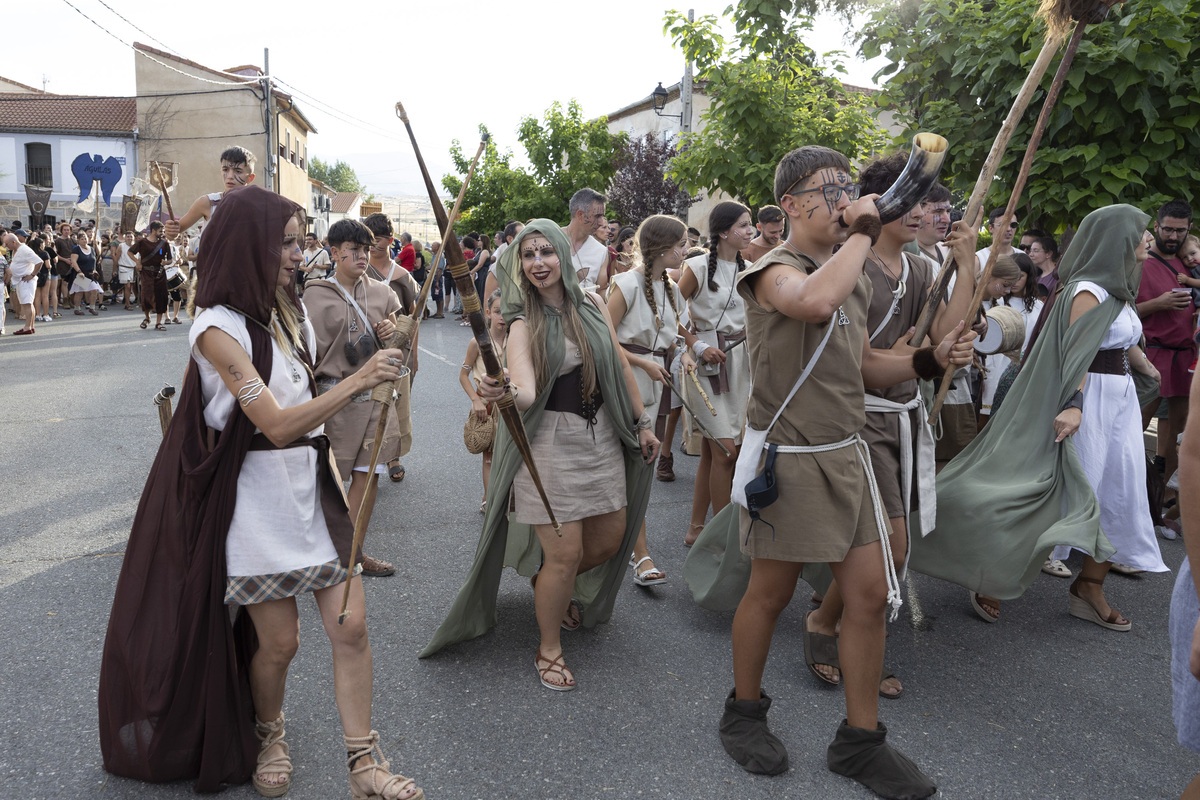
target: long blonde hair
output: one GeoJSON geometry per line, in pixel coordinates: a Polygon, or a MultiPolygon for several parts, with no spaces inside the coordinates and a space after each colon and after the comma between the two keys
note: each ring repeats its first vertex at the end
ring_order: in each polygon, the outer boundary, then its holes
{"type": "MultiPolygon", "coordinates": [[[[530,354],[536,377],[538,394],[556,377],[549,376],[546,345],[546,317],[542,298],[521,268],[520,279],[525,308],[525,322],[529,329],[530,354]]],[[[566,338],[574,342],[580,350],[582,363],[582,389],[585,400],[597,393],[598,383],[593,352],[578,312],[568,292],[564,292],[564,303],[561,311],[563,331],[566,338]]],[[[560,264],[564,261],[559,254],[560,264]]],[[[566,268],[571,268],[568,260],[566,268]]]]}

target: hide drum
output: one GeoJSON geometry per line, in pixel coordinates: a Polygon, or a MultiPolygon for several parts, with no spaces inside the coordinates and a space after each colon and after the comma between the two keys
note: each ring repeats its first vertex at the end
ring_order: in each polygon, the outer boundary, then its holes
{"type": "Polygon", "coordinates": [[[1008,306],[994,306],[985,312],[988,322],[987,331],[974,342],[974,349],[978,352],[987,355],[1017,351],[1023,346],[1025,337],[1025,327],[1023,315],[1015,309],[1008,306]]]}

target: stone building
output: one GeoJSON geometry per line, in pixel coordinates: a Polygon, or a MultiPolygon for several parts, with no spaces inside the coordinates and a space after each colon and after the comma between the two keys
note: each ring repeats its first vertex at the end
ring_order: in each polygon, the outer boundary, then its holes
{"type": "MultiPolygon", "coordinates": [[[[100,228],[112,228],[119,222],[121,195],[130,192],[130,179],[135,176],[138,156],[137,105],[135,98],[104,98],[50,94],[0,77],[0,142],[0,219],[5,225],[19,219],[25,227],[34,224],[23,183],[53,189],[42,220],[52,223],[66,219],[96,217],[76,210],[81,188],[72,170],[72,164],[80,155],[97,156],[106,164],[114,158],[121,174],[111,187],[110,206],[100,202],[100,228]]],[[[87,181],[86,191],[92,192],[91,182],[87,181]]]]}
{"type": "Polygon", "coordinates": [[[272,85],[269,114],[266,105],[263,71],[258,66],[244,65],[220,71],[140,43],[134,43],[137,94],[140,98],[137,117],[142,164],[152,160],[177,162],[177,185],[172,194],[178,211],[202,194],[223,191],[218,158],[223,150],[237,144],[256,155],[256,183],[281,194],[309,209],[313,191],[307,175],[307,136],[317,131],[289,94],[272,85]],[[268,153],[268,125],[263,120],[269,120],[271,145],[268,153]]]}

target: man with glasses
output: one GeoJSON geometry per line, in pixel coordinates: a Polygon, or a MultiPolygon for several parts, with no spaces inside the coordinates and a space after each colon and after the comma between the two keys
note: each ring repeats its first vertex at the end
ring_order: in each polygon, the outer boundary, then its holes
{"type": "Polygon", "coordinates": [[[582,188],[573,195],[569,203],[570,222],[564,229],[572,250],[572,261],[584,290],[598,289],[602,297],[607,289],[611,265],[609,249],[595,237],[600,227],[609,225],[605,216],[607,199],[605,195],[590,188],[582,188]]]}
{"type": "Polygon", "coordinates": [[[736,519],[728,519],[724,510],[700,536],[736,542],[751,561],[751,577],[732,623],[734,690],[727,696],[719,730],[725,751],[747,771],[775,775],[788,771],[787,748],[766,726],[771,700],[762,689],[763,676],[778,617],[791,600],[804,563],[828,563],[839,585],[845,605],[838,644],[847,713],[827,751],[827,767],[889,797],[925,798],[937,789],[915,764],[887,745],[887,729],[878,722],[878,704],[888,605],[899,606],[900,590],[888,543],[887,525],[859,434],[866,421],[864,387],[882,388],[920,377],[932,379],[951,363],[968,363],[972,348],[959,323],[938,346],[898,352],[871,348],[866,320],[873,287],[863,268],[883,229],[871,194],[860,198],[845,155],[824,147],[806,146],[786,154],[775,172],[775,194],[791,229],[782,243],[739,275],[736,286],[746,305],[748,357],[757,367],[747,410],[747,432],[734,486],[736,519]],[[764,485],[770,480],[778,494],[772,498],[764,485]],[[760,476],[745,484],[746,473],[760,476]]]}
{"type": "MultiPolygon", "coordinates": [[[[1178,276],[1189,273],[1177,256],[1190,230],[1193,214],[1190,204],[1183,200],[1172,200],[1159,209],[1154,229],[1154,241],[1144,265],[1137,300],[1137,310],[1147,342],[1146,355],[1161,375],[1160,395],[1166,402],[1167,419],[1160,419],[1158,428],[1159,448],[1165,459],[1165,475],[1169,477],[1177,467],[1177,437],[1183,430],[1187,420],[1190,380],[1189,369],[1197,358],[1192,325],[1194,307],[1189,288],[1179,285],[1178,276]]],[[[1160,404],[1157,400],[1143,407],[1143,422],[1145,427],[1160,404]]]]}
{"type": "Polygon", "coordinates": [[[981,272],[986,269],[991,252],[995,250],[998,256],[1012,254],[1014,250],[1012,242],[1019,224],[1018,216],[1014,213],[1007,228],[1003,230],[997,230],[997,226],[1006,209],[1001,207],[993,209],[989,214],[987,229],[992,236],[992,244],[988,247],[983,248],[976,253],[979,263],[977,269],[981,272]]]}
{"type": "Polygon", "coordinates": [[[1017,249],[1028,254],[1033,243],[1039,238],[1045,235],[1043,231],[1039,229],[1034,228],[1026,229],[1022,234],[1017,249]]]}

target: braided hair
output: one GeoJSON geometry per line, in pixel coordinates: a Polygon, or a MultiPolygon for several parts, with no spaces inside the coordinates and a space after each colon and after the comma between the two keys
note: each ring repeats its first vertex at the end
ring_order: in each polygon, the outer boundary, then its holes
{"type": "MultiPolygon", "coordinates": [[[[665,215],[653,215],[642,222],[637,231],[637,248],[641,255],[644,281],[644,294],[651,309],[658,327],[663,327],[655,299],[651,274],[651,267],[655,259],[677,245],[686,234],[686,225],[676,217],[665,215]]],[[[665,295],[678,321],[679,313],[672,288],[674,284],[664,270],[662,277],[665,295]]]]}
{"type": "MultiPolygon", "coordinates": [[[[715,291],[719,288],[715,280],[715,276],[717,264],[717,248],[720,234],[730,230],[744,214],[750,213],[748,208],[744,205],[735,201],[725,201],[714,206],[709,215],[708,225],[710,234],[707,279],[707,285],[710,290],[715,291]]],[[[742,272],[746,266],[739,250],[736,254],[737,271],[742,272]]]]}

